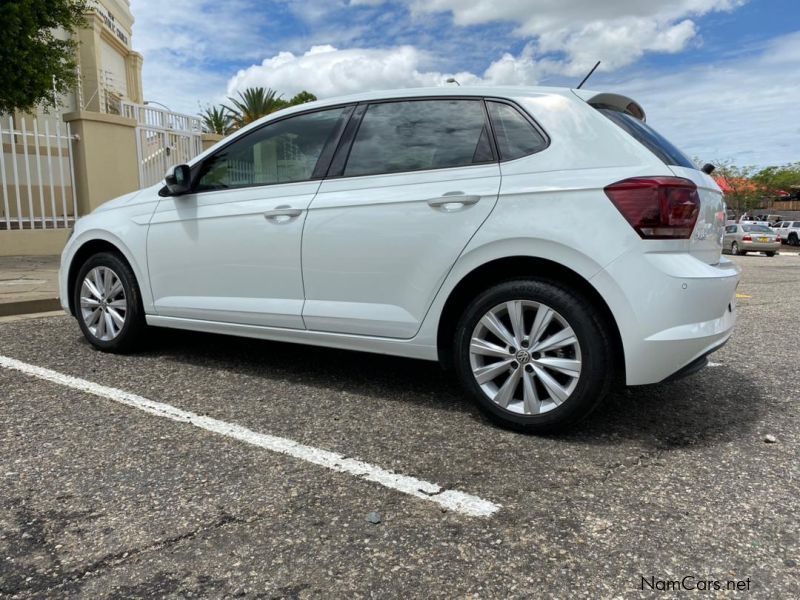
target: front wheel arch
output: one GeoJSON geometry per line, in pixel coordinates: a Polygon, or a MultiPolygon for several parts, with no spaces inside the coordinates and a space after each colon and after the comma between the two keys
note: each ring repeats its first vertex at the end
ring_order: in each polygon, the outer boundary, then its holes
{"type": "Polygon", "coordinates": [[[117,255],[135,274],[135,271],[124,253],[116,246],[110,242],[100,239],[95,239],[86,242],[76,251],[71,260],[67,278],[68,288],[68,293],[69,311],[72,316],[77,316],[77,314],[74,300],[77,275],[81,268],[90,257],[101,252],[108,252],[117,255]]]}

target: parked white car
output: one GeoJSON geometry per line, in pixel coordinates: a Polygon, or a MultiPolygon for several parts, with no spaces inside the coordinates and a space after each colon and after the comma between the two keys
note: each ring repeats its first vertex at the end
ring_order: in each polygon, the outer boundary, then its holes
{"type": "Polygon", "coordinates": [[[60,277],[62,305],[75,316],[86,338],[100,350],[116,352],[133,349],[148,325],[245,336],[435,360],[454,368],[466,390],[489,415],[507,425],[536,432],[564,425],[590,412],[615,380],[630,385],[652,384],[696,371],[730,337],[735,321],[734,294],[741,271],[721,254],[725,207],[718,185],[647,124],[641,106],[621,94],[541,88],[437,88],[373,93],[323,101],[283,110],[240,130],[187,164],[172,168],[162,184],[118,198],[80,220],[63,253],[60,277]]]}
{"type": "Polygon", "coordinates": [[[784,221],[775,228],[777,232],[780,236],[784,243],[794,246],[800,245],[800,221],[784,221]]]}

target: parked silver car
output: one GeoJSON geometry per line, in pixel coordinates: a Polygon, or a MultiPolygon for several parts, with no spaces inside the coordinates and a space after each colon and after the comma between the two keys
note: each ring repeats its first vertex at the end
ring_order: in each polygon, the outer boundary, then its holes
{"type": "Polygon", "coordinates": [[[770,257],[774,256],[781,246],[781,237],[768,226],[753,224],[733,224],[726,226],[723,241],[723,250],[738,255],[744,255],[750,252],[762,252],[770,257]]]}

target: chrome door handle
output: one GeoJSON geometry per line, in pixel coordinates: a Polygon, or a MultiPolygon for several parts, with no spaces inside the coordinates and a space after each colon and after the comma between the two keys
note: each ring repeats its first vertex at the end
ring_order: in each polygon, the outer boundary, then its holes
{"type": "Polygon", "coordinates": [[[447,211],[457,210],[478,203],[481,197],[477,195],[451,194],[446,194],[440,197],[428,200],[427,202],[429,206],[447,211]]]}
{"type": "Polygon", "coordinates": [[[278,223],[282,223],[299,216],[303,213],[303,209],[293,208],[287,205],[283,205],[275,208],[275,209],[264,212],[264,217],[268,220],[278,223]]]}

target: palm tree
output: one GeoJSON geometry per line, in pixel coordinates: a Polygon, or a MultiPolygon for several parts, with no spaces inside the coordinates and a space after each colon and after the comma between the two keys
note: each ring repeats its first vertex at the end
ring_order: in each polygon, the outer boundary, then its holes
{"type": "Polygon", "coordinates": [[[202,121],[204,130],[209,133],[213,133],[223,135],[228,135],[234,129],[233,124],[233,119],[226,107],[222,106],[207,106],[200,114],[202,121]]]}
{"type": "Polygon", "coordinates": [[[287,102],[277,95],[277,91],[267,88],[257,87],[238,92],[238,98],[228,97],[232,106],[223,105],[230,113],[236,127],[242,127],[265,116],[288,106],[287,102]]]}

